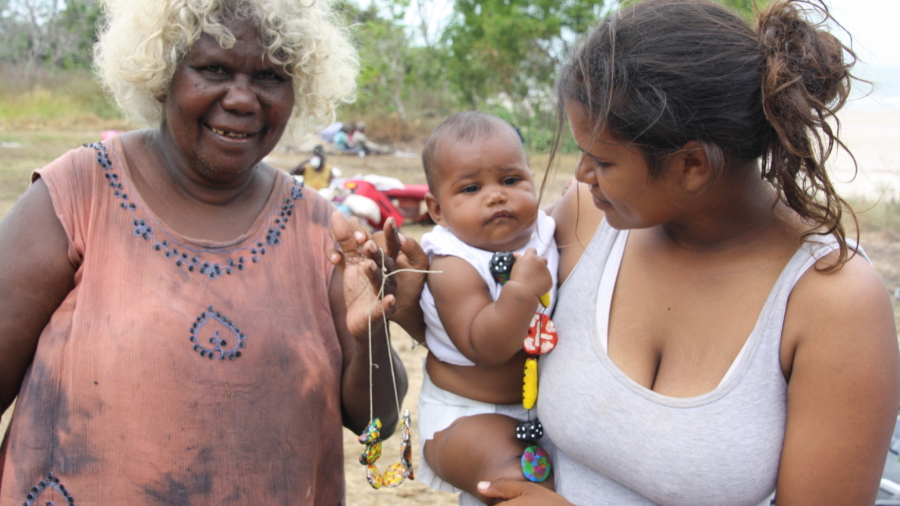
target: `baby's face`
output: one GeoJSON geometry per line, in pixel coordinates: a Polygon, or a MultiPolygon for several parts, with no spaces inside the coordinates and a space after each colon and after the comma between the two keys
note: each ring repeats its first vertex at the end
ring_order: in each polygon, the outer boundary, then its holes
{"type": "Polygon", "coordinates": [[[437,195],[429,203],[429,209],[437,223],[446,227],[457,237],[468,245],[487,251],[512,251],[525,245],[531,237],[538,210],[534,179],[518,135],[509,129],[499,129],[487,137],[471,142],[441,141],[435,160],[437,195]]]}

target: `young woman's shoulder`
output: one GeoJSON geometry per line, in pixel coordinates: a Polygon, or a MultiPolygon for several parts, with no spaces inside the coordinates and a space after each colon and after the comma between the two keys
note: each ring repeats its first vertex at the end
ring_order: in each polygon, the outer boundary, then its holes
{"type": "Polygon", "coordinates": [[[573,182],[568,187],[561,199],[554,205],[550,214],[556,223],[556,229],[555,238],[560,252],[559,275],[559,284],[563,283],[580,259],[602,221],[604,215],[593,203],[593,199],[588,184],[573,182]]]}
{"type": "Polygon", "coordinates": [[[893,312],[887,288],[873,266],[861,255],[857,254],[837,269],[824,270],[837,259],[837,251],[821,259],[815,268],[810,268],[800,279],[792,291],[788,305],[783,336],[797,347],[812,344],[825,352],[831,347],[836,351],[843,349],[861,354],[883,350],[897,354],[898,344],[893,312]]]}
{"type": "MultiPolygon", "coordinates": [[[[788,417],[778,481],[779,504],[858,504],[874,502],[900,400],[900,355],[892,307],[885,286],[873,267],[858,254],[836,270],[826,271],[811,269],[802,276],[790,296],[782,337],[782,362],[788,381],[788,417]]],[[[824,262],[834,261],[836,254],[825,258],[824,262]]]]}

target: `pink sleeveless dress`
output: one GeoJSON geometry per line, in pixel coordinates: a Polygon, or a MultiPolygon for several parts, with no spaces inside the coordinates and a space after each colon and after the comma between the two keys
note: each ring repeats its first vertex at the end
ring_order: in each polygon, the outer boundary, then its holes
{"type": "Polygon", "coordinates": [[[142,202],[131,181],[119,138],[73,150],[36,173],[48,186],[56,213],[69,239],[68,257],[76,268],[75,285],[42,332],[32,366],[27,370],[6,442],[6,458],[0,485],[0,505],[226,505],[230,504],[339,505],[344,501],[340,386],[343,361],[326,290],[333,269],[324,254],[333,243],[327,232],[332,206],[285,175],[279,177],[264,209],[246,234],[226,244],[181,237],[159,220],[142,202]]]}

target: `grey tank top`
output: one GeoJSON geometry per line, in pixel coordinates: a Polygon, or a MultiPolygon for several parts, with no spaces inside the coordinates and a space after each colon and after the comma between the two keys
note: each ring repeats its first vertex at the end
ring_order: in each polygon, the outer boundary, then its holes
{"type": "Polygon", "coordinates": [[[674,398],[661,395],[634,382],[613,363],[599,341],[596,321],[598,284],[618,232],[604,221],[580,260],[561,288],[553,320],[560,336],[556,350],[541,358],[538,413],[547,437],[542,442],[552,453],[556,490],[577,506],[610,505],[757,505],[774,493],[785,429],[787,385],[780,365],[780,345],[787,299],[798,279],[820,258],[837,248],[833,237],[815,236],[817,242],[806,241],[787,264],[769,295],[754,328],[726,378],[712,391],[694,398],[674,398]]]}

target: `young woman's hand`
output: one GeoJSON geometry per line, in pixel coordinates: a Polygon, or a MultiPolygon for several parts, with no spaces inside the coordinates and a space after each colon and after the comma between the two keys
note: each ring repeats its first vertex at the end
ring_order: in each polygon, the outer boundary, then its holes
{"type": "Polygon", "coordinates": [[[550,490],[534,483],[516,480],[498,479],[491,482],[479,482],[477,486],[480,493],[486,497],[504,499],[501,504],[508,506],[575,506],[561,496],[550,490]]]}

